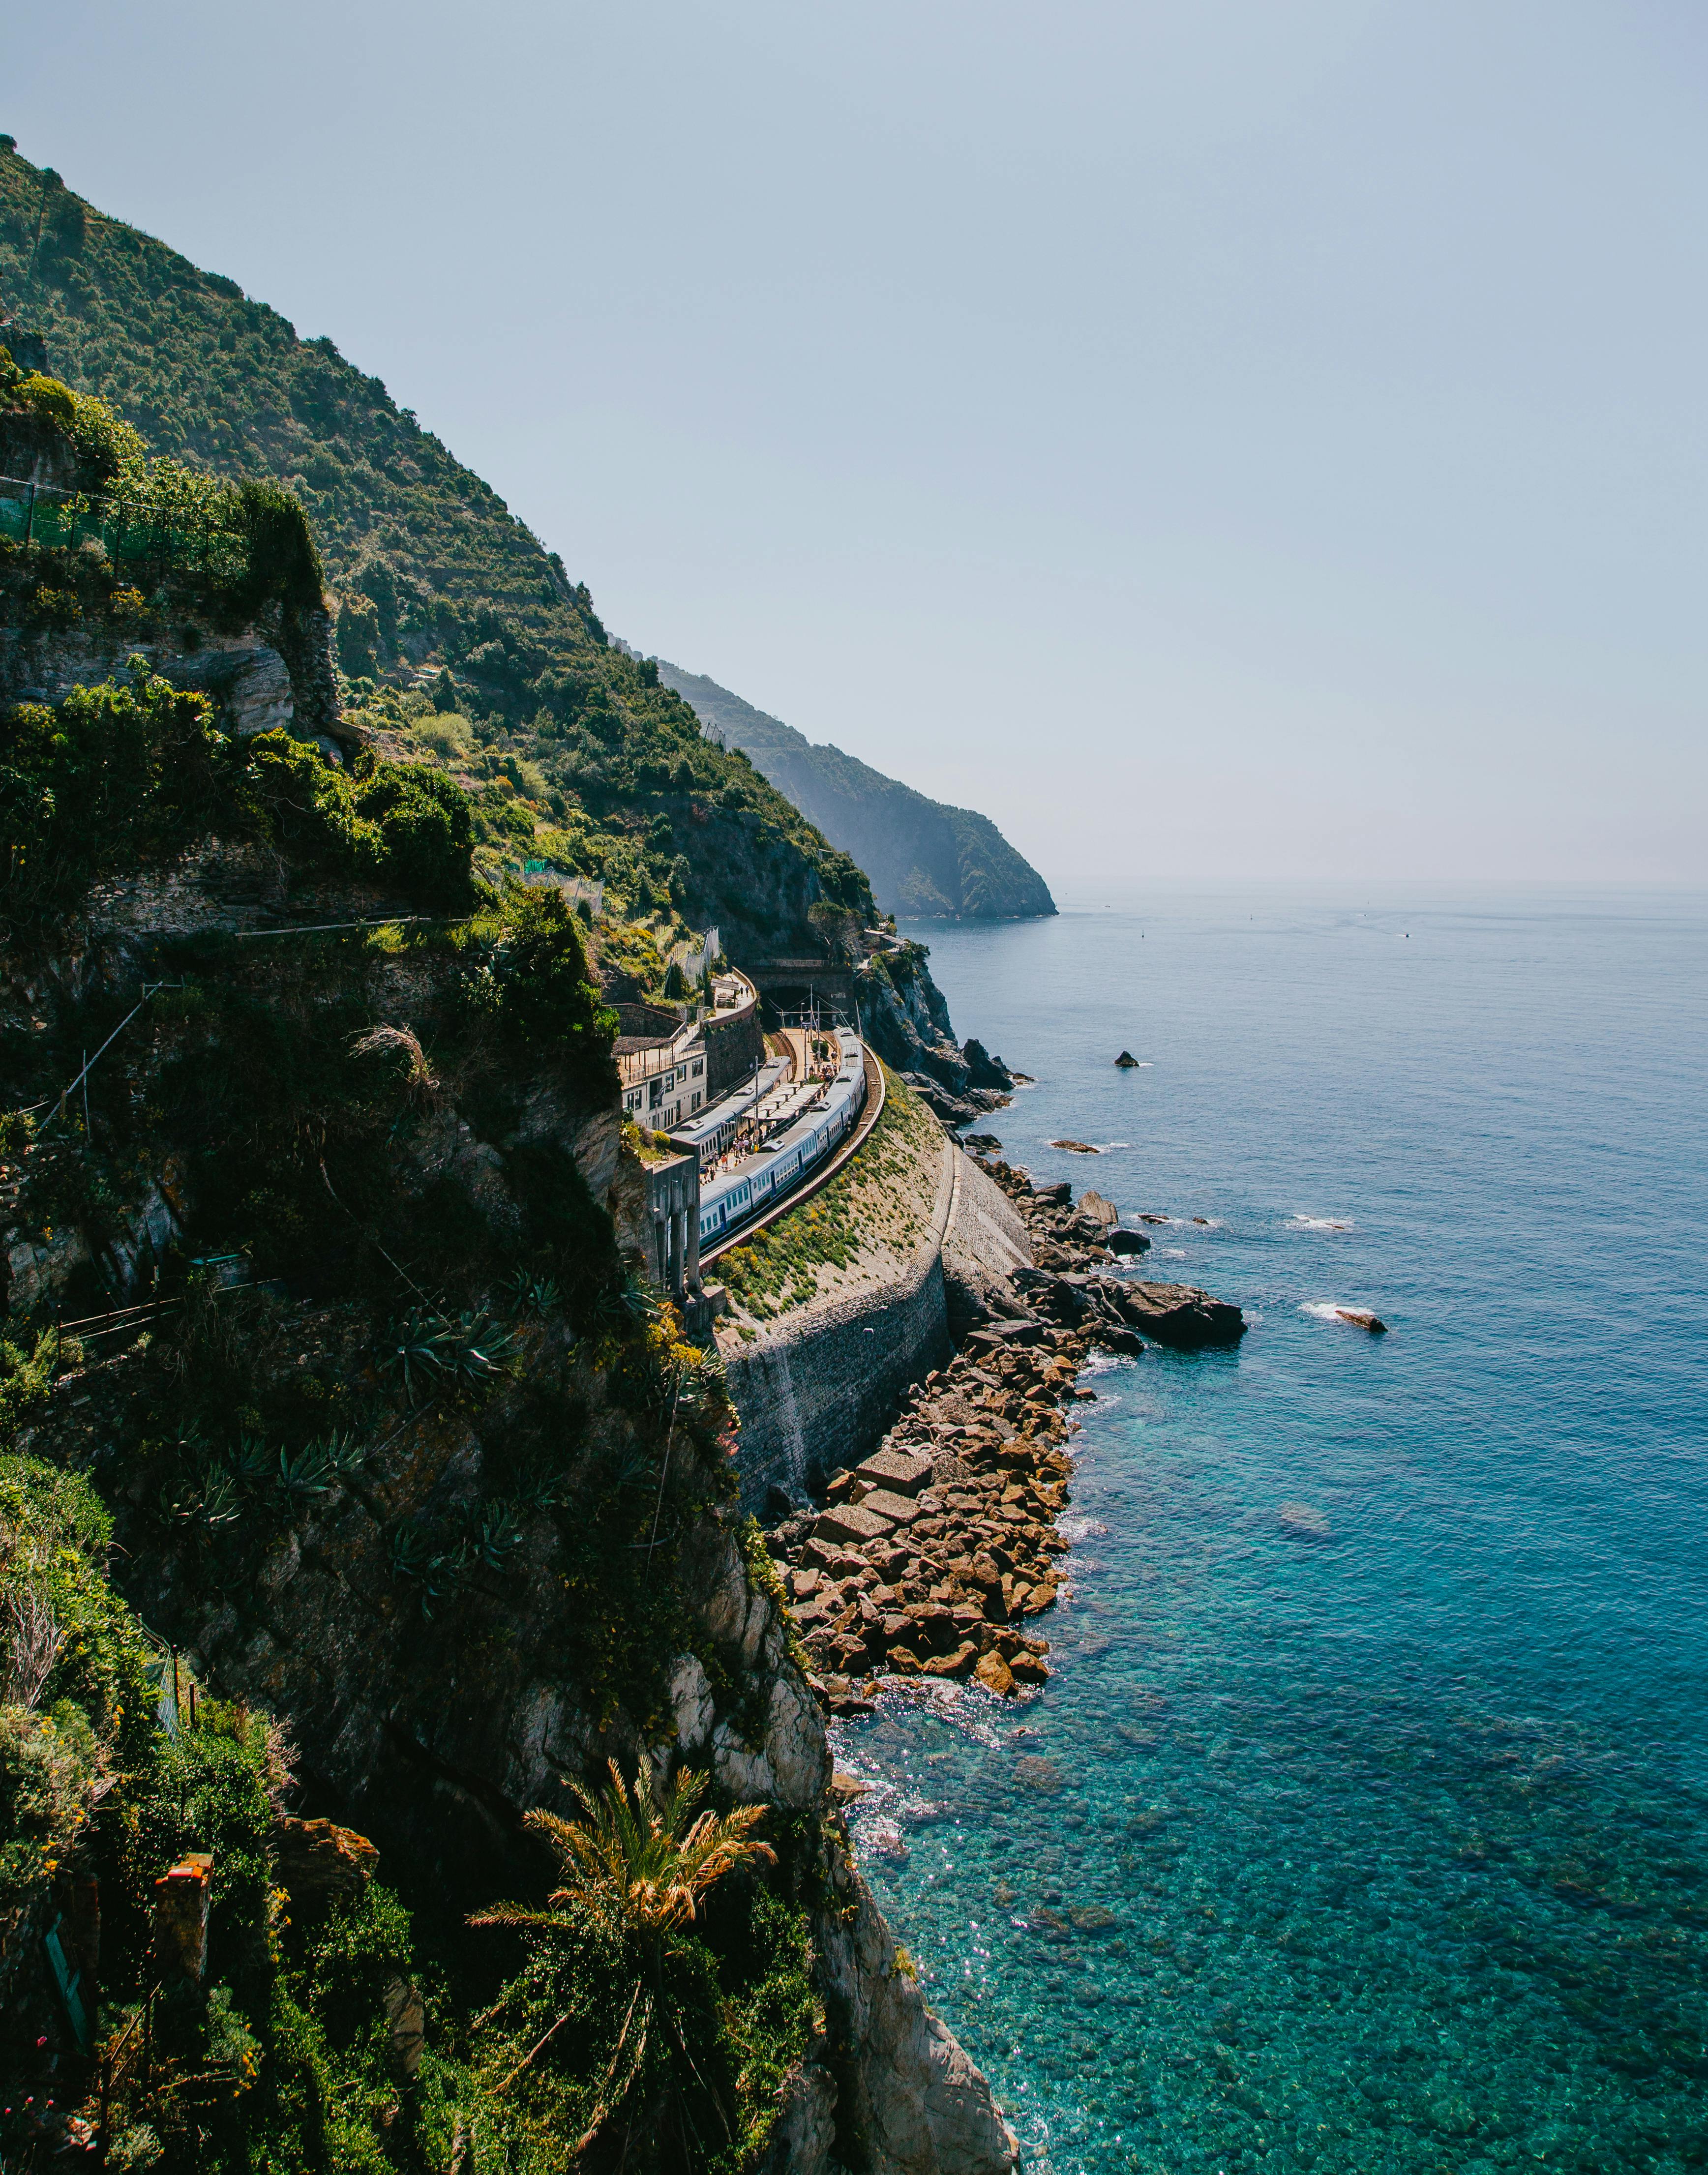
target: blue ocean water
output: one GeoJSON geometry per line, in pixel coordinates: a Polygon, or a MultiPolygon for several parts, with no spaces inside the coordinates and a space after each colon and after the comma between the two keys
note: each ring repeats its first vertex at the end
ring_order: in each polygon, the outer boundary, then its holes
{"type": "Polygon", "coordinates": [[[1039,2171],[1675,2171],[1708,2163],[1708,899],[1654,896],[1324,898],[1185,897],[1015,926],[921,930],[958,1026],[1038,1078],[990,1122],[1013,1160],[1168,1218],[1141,1272],[1198,1283],[1246,1308],[1251,1331],[1235,1353],[1103,1362],[1076,1445],[1071,1598],[1044,1620],[1057,1670],[1043,1695],[1019,1712],[976,1690],[897,1695],[838,1733],[841,1760],[876,1785],[854,1813],[873,1882],[938,2006],[995,2082],[1039,2171]],[[1311,1311],[1339,1303],[1374,1308],[1391,1326],[1377,1337],[1311,1311]],[[1107,1145],[1096,1159],[1048,1148],[1061,1135],[1107,1145]],[[879,1852],[887,1821],[907,1856],[879,1852]]]}

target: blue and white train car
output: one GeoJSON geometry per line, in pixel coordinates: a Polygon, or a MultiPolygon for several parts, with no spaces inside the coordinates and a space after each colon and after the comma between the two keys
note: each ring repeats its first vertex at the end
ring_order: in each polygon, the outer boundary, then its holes
{"type": "Polygon", "coordinates": [[[839,1063],[836,1076],[826,1084],[824,1096],[756,1156],[744,1158],[740,1165],[702,1185],[699,1242],[704,1249],[787,1195],[806,1173],[844,1140],[858,1119],[865,1095],[864,1052],[858,1037],[850,1030],[838,1029],[839,1063]]]}

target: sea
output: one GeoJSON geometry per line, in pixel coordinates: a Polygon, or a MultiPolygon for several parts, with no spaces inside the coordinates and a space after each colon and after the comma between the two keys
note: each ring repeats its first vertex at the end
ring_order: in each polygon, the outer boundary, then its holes
{"type": "Polygon", "coordinates": [[[1465,2175],[1494,2170],[1686,2171],[1708,2161],[1708,897],[1673,893],[1299,892],[1092,900],[1047,922],[917,927],[958,1029],[1035,1078],[989,1120],[1010,1161],[1107,1196],[1153,1245],[1131,1273],[1198,1285],[1244,1308],[1250,1332],[1234,1351],[1094,1359],[1077,1416],[1069,1596],[1033,1626],[1051,1641],[1049,1684],[1020,1707],[970,1687],[889,1690],[872,1716],[836,1725],[838,1764],[871,1786],[851,1814],[868,1875],[932,2004],[990,2078],[1039,2175],[1300,2170],[1465,2175]],[[1374,1310],[1385,1334],[1347,1325],[1338,1307],[1374,1310]]]}

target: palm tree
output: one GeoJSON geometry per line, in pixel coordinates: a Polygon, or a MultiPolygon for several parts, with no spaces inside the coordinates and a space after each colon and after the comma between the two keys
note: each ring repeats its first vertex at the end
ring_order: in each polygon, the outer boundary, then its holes
{"type": "MultiPolygon", "coordinates": [[[[740,1807],[726,1815],[696,1810],[708,1787],[708,1776],[684,1770],[655,1798],[650,1763],[643,1753],[632,1794],[615,1760],[608,1761],[611,1785],[597,1796],[579,1782],[571,1784],[585,1818],[569,1821],[541,1809],[529,1811],[525,1823],[546,1836],[558,1856],[561,1884],[549,1895],[544,1910],[502,1903],[470,1917],[472,1926],[501,1926],[561,1939],[594,1932],[621,1957],[629,1996],[624,2020],[586,2129],[572,2149],[572,2158],[586,2152],[628,2096],[643,2069],[649,2037],[656,2022],[664,2036],[669,2066],[679,2058],[710,2098],[729,2131],[729,2114],[694,2063],[667,1990],[666,1964],[714,1883],[743,1863],[775,1863],[775,1852],[750,1832],[764,1816],[764,1807],[740,1807]]],[[[496,2087],[501,2094],[533,2063],[574,2014],[569,2004],[496,2087]]],[[[683,2118],[679,2079],[671,2097],[683,2118]]]]}

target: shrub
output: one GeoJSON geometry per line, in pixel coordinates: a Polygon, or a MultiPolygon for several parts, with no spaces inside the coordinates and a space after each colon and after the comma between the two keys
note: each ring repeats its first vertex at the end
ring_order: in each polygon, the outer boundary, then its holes
{"type": "Polygon", "coordinates": [[[523,1048],[554,1056],[590,1101],[615,1098],[618,1085],[610,1049],[617,1022],[593,988],[578,922],[556,887],[518,887],[506,899],[506,936],[494,965],[500,1017],[511,1040],[523,1048]]]}
{"type": "Polygon", "coordinates": [[[355,791],[355,806],[360,818],[377,826],[382,866],[385,875],[426,901],[457,903],[466,894],[473,839],[472,811],[466,795],[445,773],[417,765],[384,763],[355,791]]]}
{"type": "Polygon", "coordinates": [[[474,822],[468,798],[446,773],[419,765],[383,762],[356,783],[312,746],[277,729],[254,737],[247,754],[279,847],[304,860],[360,877],[395,884],[424,904],[457,904],[467,895],[474,822]]]}
{"type": "Polygon", "coordinates": [[[252,613],[274,598],[300,610],[320,606],[325,585],[324,570],[308,519],[298,499],[281,486],[270,481],[251,480],[238,484],[232,496],[231,516],[245,542],[247,574],[230,599],[235,610],[252,613]]]}
{"type": "Polygon", "coordinates": [[[141,668],[134,687],[106,685],[73,689],[57,710],[29,702],[0,713],[0,836],[9,849],[9,866],[0,872],[0,888],[20,906],[45,907],[82,887],[107,867],[149,861],[182,845],[192,832],[239,815],[244,799],[241,757],[230,738],[214,730],[207,697],[176,690],[141,668]]]}
{"type": "Polygon", "coordinates": [[[414,726],[415,735],[443,761],[449,762],[466,762],[473,754],[474,744],[473,730],[467,719],[454,712],[420,719],[414,726]]]}

